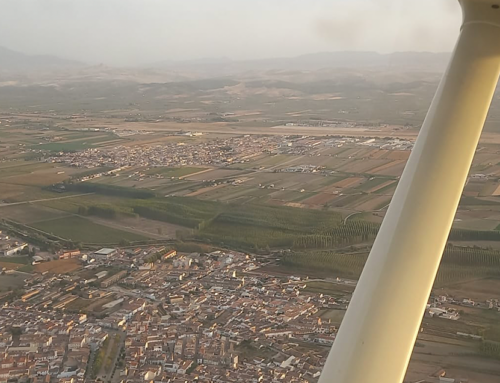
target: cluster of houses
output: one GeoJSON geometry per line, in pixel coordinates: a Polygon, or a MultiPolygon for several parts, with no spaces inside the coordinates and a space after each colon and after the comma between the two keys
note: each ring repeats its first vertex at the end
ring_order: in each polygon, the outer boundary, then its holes
{"type": "MultiPolygon", "coordinates": [[[[221,250],[208,253],[180,253],[159,245],[125,249],[104,248],[84,255],[73,249],[59,253],[61,259],[78,258],[83,262],[80,270],[67,274],[39,273],[26,280],[23,294],[0,310],[0,382],[75,383],[91,382],[96,372],[90,374],[96,354],[100,352],[107,338],[119,339],[121,353],[111,360],[108,371],[114,371],[113,381],[134,382],[182,382],[195,380],[201,382],[240,382],[244,379],[254,382],[280,381],[305,383],[317,381],[329,350],[335,340],[338,323],[332,323],[325,314],[346,310],[350,297],[349,293],[336,297],[308,292],[307,280],[297,277],[277,277],[260,271],[261,263],[248,254],[221,250]]],[[[458,306],[499,310],[499,301],[476,302],[466,298],[458,300],[447,296],[431,296],[426,315],[449,320],[460,320],[458,306]]],[[[336,279],[331,282],[346,284],[351,281],[336,279]]],[[[463,337],[475,336],[470,334],[457,334],[463,337]]]]}
{"type": "MultiPolygon", "coordinates": [[[[217,251],[207,254],[181,254],[163,248],[150,269],[130,267],[137,260],[157,253],[156,249],[142,248],[140,252],[133,250],[103,249],[89,255],[97,259],[77,272],[64,275],[38,274],[25,282],[25,293],[0,311],[0,381],[70,382],[76,383],[91,380],[88,374],[91,362],[106,338],[118,333],[124,333],[123,344],[126,353],[115,371],[123,381],[182,381],[186,376],[210,379],[217,377],[222,382],[240,381],[242,375],[260,381],[269,381],[279,377],[295,383],[317,378],[329,348],[335,339],[336,327],[316,315],[321,308],[340,307],[334,298],[304,293],[304,286],[293,281],[247,273],[256,270],[258,262],[243,253],[217,251]],[[324,345],[318,349],[290,347],[294,343],[324,345]],[[126,259],[129,267],[123,267],[126,259]]],[[[67,251],[60,256],[71,257],[74,251],[67,251]]]]}
{"type": "Polygon", "coordinates": [[[29,248],[29,244],[19,239],[10,237],[9,235],[4,233],[0,230],[0,256],[9,257],[19,255],[24,250],[29,248]]]}
{"type": "Polygon", "coordinates": [[[0,381],[48,382],[73,378],[79,381],[83,381],[91,351],[100,347],[109,335],[101,326],[94,323],[87,323],[87,316],[83,314],[65,315],[58,315],[53,312],[42,312],[27,310],[20,307],[13,306],[0,309],[0,381]]]}

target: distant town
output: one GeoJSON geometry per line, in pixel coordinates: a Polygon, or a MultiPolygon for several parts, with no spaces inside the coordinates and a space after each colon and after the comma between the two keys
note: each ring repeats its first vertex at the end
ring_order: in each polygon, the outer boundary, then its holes
{"type": "Polygon", "coordinates": [[[249,162],[252,158],[263,153],[274,155],[282,154],[297,155],[315,155],[314,151],[320,148],[336,147],[338,148],[349,144],[391,150],[412,150],[414,141],[395,139],[364,139],[348,137],[329,138],[325,137],[293,136],[261,136],[245,135],[236,137],[214,139],[193,143],[180,142],[146,146],[134,146],[130,147],[118,146],[111,149],[88,149],[73,153],[61,153],[47,157],[45,161],[55,163],[62,163],[66,165],[90,169],[103,166],[118,167],[112,171],[115,173],[132,166],[152,167],[157,166],[201,166],[201,165],[222,167],[234,164],[249,162]]]}

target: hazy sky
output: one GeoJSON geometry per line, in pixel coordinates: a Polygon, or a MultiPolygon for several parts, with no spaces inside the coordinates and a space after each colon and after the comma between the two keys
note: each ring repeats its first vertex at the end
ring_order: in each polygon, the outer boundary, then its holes
{"type": "Polygon", "coordinates": [[[228,57],[234,59],[254,59],[297,55],[322,51],[351,50],[373,50],[381,52],[416,50],[435,51],[451,51],[458,32],[461,17],[457,0],[198,0],[0,0],[0,45],[31,54],[53,54],[92,63],[103,63],[111,65],[132,65],[167,60],[181,60],[208,57],[228,57]]]}

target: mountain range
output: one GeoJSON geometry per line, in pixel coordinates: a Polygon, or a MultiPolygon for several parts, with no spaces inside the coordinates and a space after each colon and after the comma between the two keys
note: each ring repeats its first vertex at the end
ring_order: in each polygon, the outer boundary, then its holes
{"type": "Polygon", "coordinates": [[[450,53],[410,52],[400,52],[385,54],[375,52],[353,51],[343,51],[341,52],[324,52],[302,55],[296,57],[274,58],[255,60],[236,61],[226,58],[212,58],[187,61],[166,61],[154,63],[146,66],[154,68],[167,68],[175,70],[185,70],[211,72],[215,75],[227,75],[245,71],[282,70],[315,70],[335,68],[356,69],[380,69],[385,70],[408,71],[443,72],[450,57],[450,53]]]}
{"type": "MultiPolygon", "coordinates": [[[[214,76],[224,76],[247,72],[278,70],[315,70],[341,68],[348,69],[377,69],[395,71],[404,71],[443,72],[450,57],[449,53],[412,52],[399,52],[387,54],[382,54],[375,52],[349,51],[342,52],[325,52],[309,54],[294,57],[274,58],[255,60],[232,60],[228,58],[208,58],[185,61],[165,61],[148,64],[134,69],[152,69],[183,72],[189,72],[201,77],[214,76]]],[[[0,46],[0,71],[21,72],[48,71],[78,69],[89,66],[79,61],[64,59],[49,55],[29,55],[6,48],[0,46]]]]}
{"type": "Polygon", "coordinates": [[[55,56],[47,55],[29,55],[22,53],[0,46],[0,71],[28,72],[31,71],[41,71],[78,68],[86,65],[78,61],[63,59],[55,56]]]}

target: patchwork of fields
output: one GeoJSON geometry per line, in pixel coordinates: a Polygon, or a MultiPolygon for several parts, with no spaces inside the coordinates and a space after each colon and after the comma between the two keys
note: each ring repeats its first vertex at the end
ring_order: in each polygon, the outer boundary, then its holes
{"type": "MultiPolygon", "coordinates": [[[[409,151],[390,150],[366,147],[320,148],[315,155],[266,155],[256,156],[246,163],[233,165],[228,168],[207,168],[195,167],[142,169],[132,168],[115,177],[98,179],[96,182],[126,187],[152,189],[158,196],[182,196],[193,197],[204,200],[240,204],[252,203],[301,207],[302,208],[339,210],[346,215],[357,212],[383,212],[389,204],[409,155],[409,151]],[[311,172],[295,172],[287,169],[298,166],[315,166],[322,170],[311,172]]],[[[464,195],[473,197],[488,198],[500,193],[500,180],[490,179],[486,181],[471,179],[467,185],[464,195]]],[[[496,217],[492,214],[490,228],[493,224],[500,225],[500,216],[496,217]]],[[[476,161],[491,161],[491,156],[483,155],[477,157],[476,161]]],[[[467,222],[458,224],[466,228],[467,222]]]]}
{"type": "MultiPolygon", "coordinates": [[[[112,176],[96,178],[85,182],[113,186],[110,190],[87,190],[91,194],[73,197],[77,192],[54,193],[47,186],[87,174],[110,170],[106,168],[85,169],[21,158],[0,163],[0,206],[2,217],[75,242],[92,243],[118,243],[122,241],[141,241],[154,238],[175,238],[182,228],[199,229],[198,235],[205,240],[218,241],[224,236],[224,242],[246,247],[253,244],[257,247],[293,245],[292,235],[282,228],[254,225],[240,228],[247,231],[246,239],[238,239],[230,225],[241,225],[227,222],[227,215],[244,206],[251,211],[258,211],[263,206],[286,209],[290,207],[311,210],[336,216],[339,222],[346,217],[355,222],[369,217],[370,222],[379,223],[383,218],[410,153],[408,150],[396,150],[351,144],[339,147],[320,145],[306,152],[280,154],[256,153],[244,161],[227,166],[138,167],[133,165],[112,176]],[[142,190],[156,196],[148,201],[133,195],[142,190]],[[121,196],[112,193],[121,188],[129,191],[121,196]],[[28,202],[19,206],[8,203],[28,202]],[[180,203],[179,197],[189,197],[180,203]]],[[[474,175],[468,181],[455,223],[455,227],[495,231],[500,226],[500,205],[497,200],[500,188],[500,178],[495,177],[497,164],[494,149],[487,147],[477,152],[471,172],[488,172],[489,176],[474,175]]],[[[60,131],[56,136],[40,131],[35,137],[21,130],[8,132],[7,139],[13,142],[24,134],[24,140],[30,147],[52,151],[68,151],[116,144],[118,139],[125,146],[134,143],[103,132],[60,131]]],[[[145,142],[156,143],[157,136],[140,138],[145,142]]],[[[277,212],[262,211],[265,217],[270,217],[277,212]]],[[[286,213],[300,216],[298,209],[286,213]]],[[[181,142],[177,136],[168,140],[181,142]]],[[[206,138],[189,138],[194,141],[206,138]]]]}

